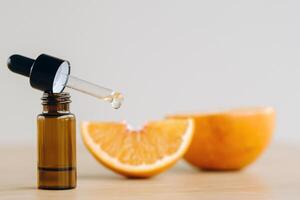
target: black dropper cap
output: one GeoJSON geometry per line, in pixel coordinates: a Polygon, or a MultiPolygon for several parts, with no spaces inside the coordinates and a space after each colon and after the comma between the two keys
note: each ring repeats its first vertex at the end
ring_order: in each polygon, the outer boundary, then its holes
{"type": "Polygon", "coordinates": [[[7,65],[10,70],[14,72],[30,78],[30,83],[32,87],[43,91],[55,93],[59,93],[63,91],[67,83],[70,72],[70,65],[68,61],[64,60],[44,54],[39,55],[36,60],[19,55],[15,54],[15,55],[10,56],[7,62],[7,65]]]}

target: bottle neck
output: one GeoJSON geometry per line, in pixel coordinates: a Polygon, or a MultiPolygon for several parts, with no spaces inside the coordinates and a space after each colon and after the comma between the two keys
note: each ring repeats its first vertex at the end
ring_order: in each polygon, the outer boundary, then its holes
{"type": "Polygon", "coordinates": [[[66,114],[70,113],[70,104],[71,102],[69,93],[64,93],[66,92],[60,93],[46,93],[46,91],[43,95],[42,99],[43,111],[44,114],[66,114]]]}

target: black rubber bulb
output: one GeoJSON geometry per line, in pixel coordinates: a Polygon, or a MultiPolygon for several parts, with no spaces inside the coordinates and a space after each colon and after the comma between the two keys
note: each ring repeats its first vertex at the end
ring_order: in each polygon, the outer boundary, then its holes
{"type": "Polygon", "coordinates": [[[70,65],[68,61],[44,54],[39,55],[35,60],[24,56],[15,54],[15,55],[10,56],[7,62],[7,66],[11,71],[24,76],[29,77],[30,81],[30,85],[34,88],[38,89],[38,90],[56,93],[59,93],[63,91],[67,83],[70,72],[70,65]]]}
{"type": "Polygon", "coordinates": [[[10,70],[14,72],[28,77],[30,76],[30,72],[32,67],[34,63],[34,60],[30,58],[15,54],[15,55],[10,56],[7,62],[7,65],[10,70]]]}

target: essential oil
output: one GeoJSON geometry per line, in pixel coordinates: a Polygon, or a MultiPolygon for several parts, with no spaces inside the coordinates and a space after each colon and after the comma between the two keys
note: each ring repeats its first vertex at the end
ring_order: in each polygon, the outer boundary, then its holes
{"type": "Polygon", "coordinates": [[[76,123],[75,116],[69,111],[70,97],[69,93],[62,93],[54,94],[45,92],[42,98],[43,112],[37,117],[38,139],[38,188],[43,189],[71,189],[76,187],[76,123]]]}

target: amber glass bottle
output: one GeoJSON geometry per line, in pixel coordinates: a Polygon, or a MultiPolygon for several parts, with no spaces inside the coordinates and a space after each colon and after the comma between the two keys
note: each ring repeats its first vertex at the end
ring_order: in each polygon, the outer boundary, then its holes
{"type": "Polygon", "coordinates": [[[76,187],[76,125],[75,116],[69,111],[70,95],[66,93],[53,94],[49,93],[44,93],[42,98],[43,112],[37,117],[38,131],[38,188],[43,189],[71,189],[76,187]]]}

